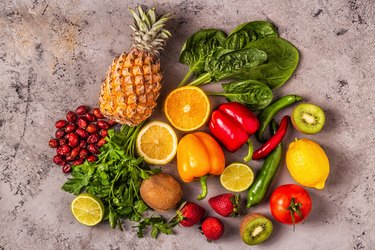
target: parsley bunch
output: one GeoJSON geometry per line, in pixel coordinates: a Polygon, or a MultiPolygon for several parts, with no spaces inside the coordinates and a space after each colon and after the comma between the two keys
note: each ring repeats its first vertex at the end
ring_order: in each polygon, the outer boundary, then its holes
{"type": "Polygon", "coordinates": [[[138,223],[134,226],[138,228],[138,237],[143,237],[144,231],[147,227],[151,226],[151,235],[155,238],[159,233],[172,234],[171,228],[160,215],[153,215],[149,217],[142,215],[148,208],[142,199],[139,192],[142,181],[152,175],[160,172],[160,169],[150,169],[145,163],[143,159],[135,157],[135,144],[138,133],[141,126],[131,127],[123,125],[120,130],[116,131],[112,129],[108,131],[107,143],[100,148],[101,152],[96,162],[90,163],[87,161],[81,165],[73,167],[71,177],[62,187],[63,190],[77,195],[83,191],[85,191],[100,198],[104,205],[106,214],[104,218],[108,219],[112,228],[119,227],[122,231],[122,226],[123,220],[128,220],[138,223]]]}

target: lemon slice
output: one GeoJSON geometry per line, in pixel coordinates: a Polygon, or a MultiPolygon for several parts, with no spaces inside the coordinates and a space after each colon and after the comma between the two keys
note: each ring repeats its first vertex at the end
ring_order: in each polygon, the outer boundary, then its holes
{"type": "Polygon", "coordinates": [[[201,127],[205,124],[209,117],[210,113],[210,103],[208,98],[204,91],[198,87],[192,86],[187,86],[174,89],[167,97],[164,104],[164,112],[167,118],[174,127],[179,130],[184,131],[192,131],[197,129],[201,127]]]}
{"type": "Polygon", "coordinates": [[[104,207],[102,201],[97,197],[87,193],[86,193],[78,195],[72,202],[71,205],[71,210],[73,214],[74,217],[81,223],[88,226],[93,226],[99,223],[103,219],[104,213],[104,207]]]}
{"type": "Polygon", "coordinates": [[[224,169],[224,170],[220,177],[220,181],[223,187],[228,190],[231,191],[236,192],[240,192],[244,191],[250,187],[253,182],[254,178],[254,174],[250,167],[245,164],[241,163],[232,163],[224,169]]]}
{"type": "Polygon", "coordinates": [[[136,145],[138,154],[143,157],[146,162],[153,164],[157,164],[162,165],[166,164],[172,160],[176,154],[177,150],[177,146],[178,140],[175,132],[171,126],[163,122],[159,121],[154,121],[145,125],[140,131],[138,135],[136,145]]]}

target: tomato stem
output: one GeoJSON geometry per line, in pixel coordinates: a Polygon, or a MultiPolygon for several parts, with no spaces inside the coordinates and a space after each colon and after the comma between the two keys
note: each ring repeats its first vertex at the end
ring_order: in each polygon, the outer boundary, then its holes
{"type": "Polygon", "coordinates": [[[289,205],[287,209],[288,210],[289,210],[291,216],[293,227],[293,231],[295,231],[295,213],[297,213],[303,220],[303,216],[301,212],[302,204],[300,202],[296,203],[294,197],[292,197],[289,205]]]}

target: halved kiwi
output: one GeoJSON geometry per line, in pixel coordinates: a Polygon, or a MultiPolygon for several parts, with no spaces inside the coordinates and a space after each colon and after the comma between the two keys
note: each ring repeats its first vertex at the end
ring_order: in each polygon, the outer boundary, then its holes
{"type": "Polygon", "coordinates": [[[294,109],[292,113],[292,123],[296,130],[300,131],[301,133],[310,134],[314,134],[319,132],[322,128],[325,122],[325,115],[323,110],[318,106],[313,104],[307,103],[304,103],[297,105],[294,109]]]}
{"type": "Polygon", "coordinates": [[[267,218],[264,216],[260,214],[255,213],[253,214],[249,214],[244,217],[241,223],[240,228],[240,234],[243,241],[248,245],[255,245],[259,244],[268,239],[271,234],[273,229],[273,225],[271,221],[267,218]]]}

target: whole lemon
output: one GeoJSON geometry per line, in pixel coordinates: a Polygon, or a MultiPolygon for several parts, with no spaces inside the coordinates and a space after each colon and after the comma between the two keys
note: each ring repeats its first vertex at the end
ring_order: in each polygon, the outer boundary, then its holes
{"type": "Polygon", "coordinates": [[[317,189],[323,189],[330,170],[329,162],[328,158],[326,154],[319,144],[311,140],[304,138],[300,139],[295,139],[295,141],[290,143],[288,150],[286,154],[286,161],[287,167],[291,175],[296,182],[302,185],[309,187],[313,187],[317,189]]]}

